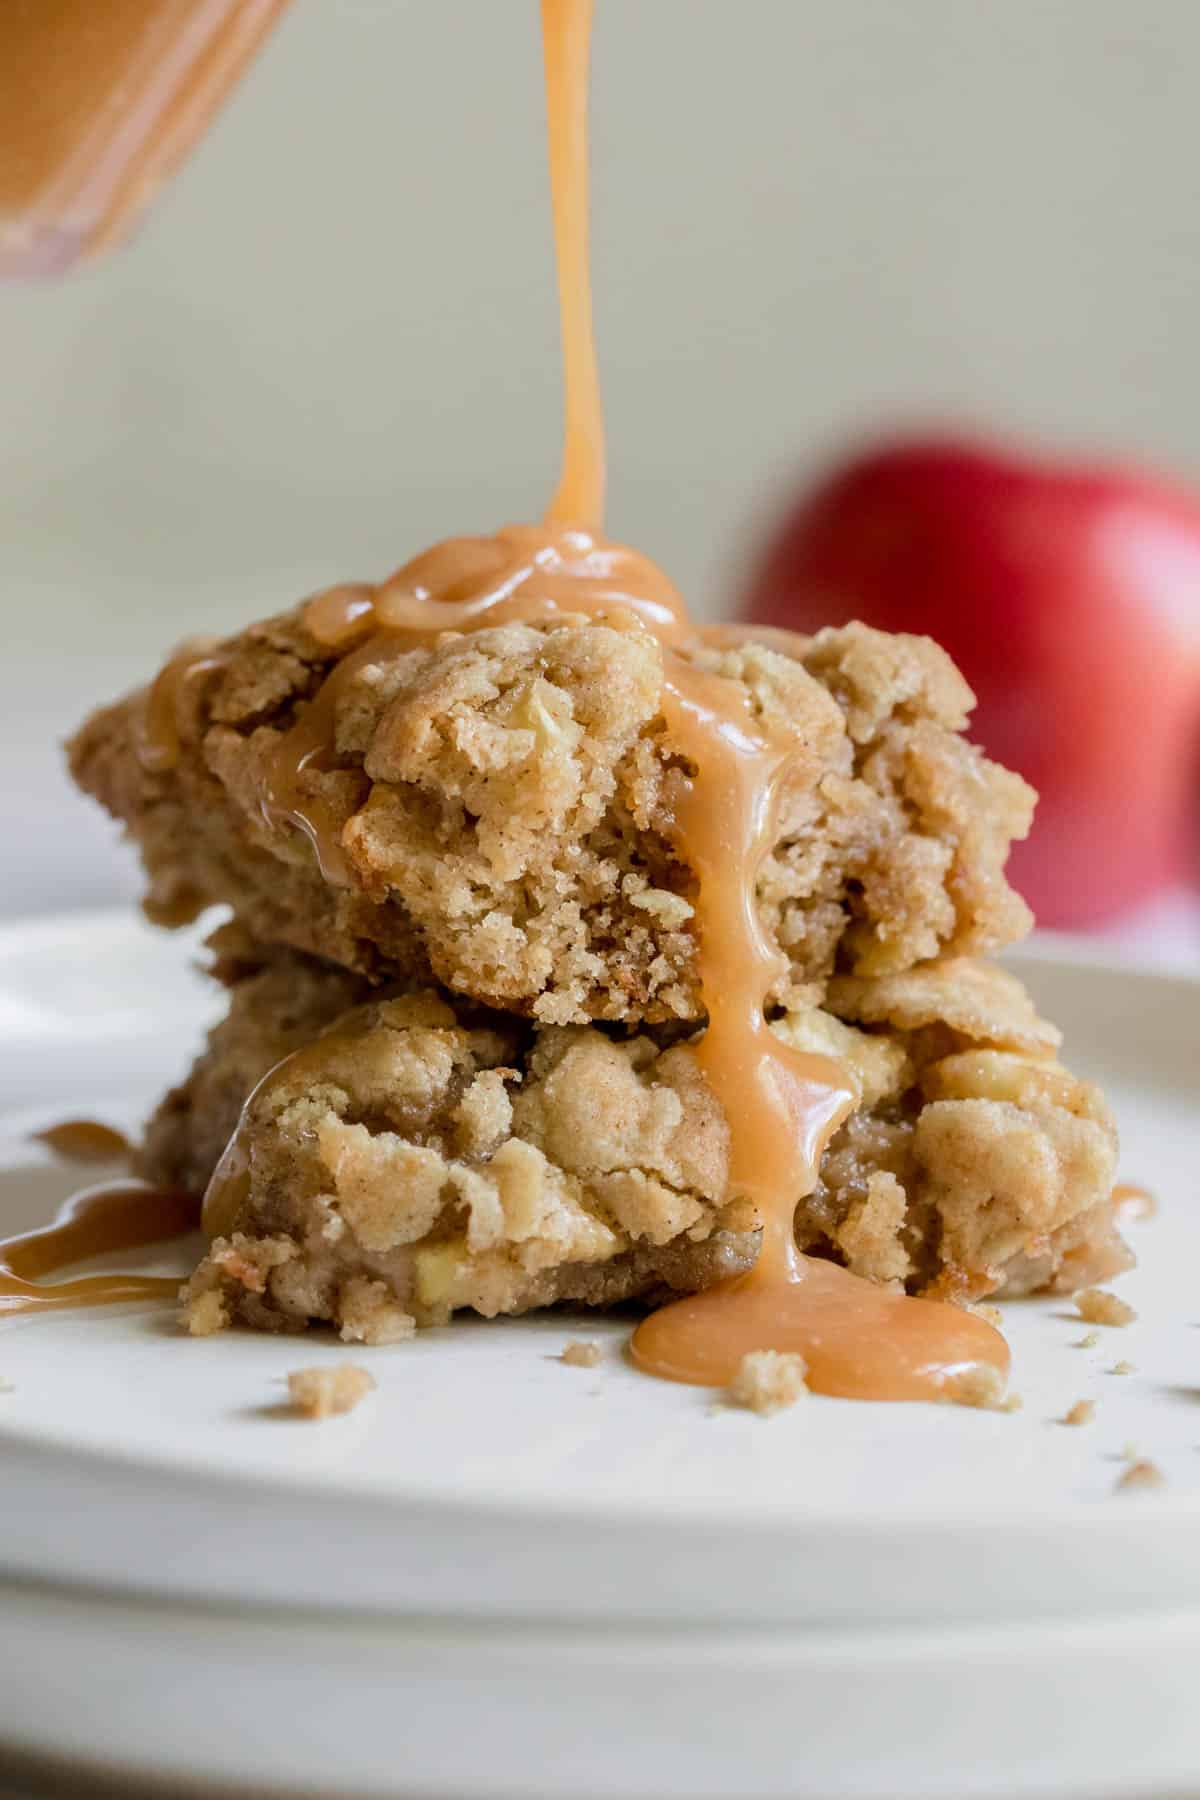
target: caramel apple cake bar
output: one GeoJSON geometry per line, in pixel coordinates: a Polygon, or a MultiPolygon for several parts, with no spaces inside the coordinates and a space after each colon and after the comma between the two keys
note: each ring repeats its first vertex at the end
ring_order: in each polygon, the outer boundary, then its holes
{"type": "MultiPolygon", "coordinates": [[[[174,918],[222,902],[234,916],[215,936],[214,971],[229,989],[230,1007],[189,1076],[150,1120],[142,1155],[148,1177],[202,1196],[210,1249],[185,1290],[185,1319],[197,1335],[237,1322],[274,1330],[328,1320],[349,1340],[391,1342],[465,1307],[492,1316],[568,1301],[594,1305],[694,1291],[755,1262],[760,1219],[727,1185],[730,1127],[693,1054],[704,1030],[693,923],[696,878],[673,831],[673,804],[690,772],[662,717],[663,652],[653,636],[581,618],[498,626],[373,653],[370,640],[332,649],[311,634],[303,609],[253,627],[188,664],[170,691],[170,744],[162,749],[162,690],[141,692],[91,718],[70,747],[75,778],[129,828],[147,864],[150,914],[174,918]],[[292,757],[303,798],[280,807],[280,759],[321,706],[326,753],[292,757]]],[[[973,699],[951,662],[930,642],[851,626],[798,642],[794,656],[760,644],[696,645],[688,654],[743,689],[755,717],[786,726],[796,742],[755,895],[761,930],[781,956],[771,1026],[789,1044],[836,1058],[849,1072],[857,1105],[826,1147],[815,1192],[797,1199],[797,1244],[875,1281],[951,1300],[1091,1284],[1129,1265],[1111,1213],[1117,1134],[1102,1096],[1057,1061],[1058,1038],[1014,979],[984,958],[1028,929],[1028,912],[1003,878],[1008,843],[1028,830],[1034,795],[961,736],[973,699]]]]}

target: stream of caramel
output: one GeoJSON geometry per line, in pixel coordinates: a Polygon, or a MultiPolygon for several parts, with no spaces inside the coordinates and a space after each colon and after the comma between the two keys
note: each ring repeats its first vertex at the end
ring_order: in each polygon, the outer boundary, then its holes
{"type": "Polygon", "coordinates": [[[593,0],[542,0],[542,27],[547,103],[548,141],[563,350],[565,423],[563,459],[559,485],[546,513],[546,524],[574,525],[597,533],[603,520],[606,470],[602,405],[593,327],[590,269],[588,115],[588,82],[593,0]]]}

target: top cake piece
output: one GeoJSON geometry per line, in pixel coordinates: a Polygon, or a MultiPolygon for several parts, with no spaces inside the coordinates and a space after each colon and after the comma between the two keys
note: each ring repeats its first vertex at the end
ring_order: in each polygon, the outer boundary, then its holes
{"type": "MultiPolygon", "coordinates": [[[[701,1019],[694,913],[697,883],[673,828],[673,809],[690,772],[662,716],[664,653],[652,635],[579,618],[445,634],[426,646],[387,636],[339,653],[315,639],[300,609],[245,629],[196,663],[168,692],[173,757],[146,755],[149,689],[93,714],[69,747],[74,777],[132,831],[148,870],[150,916],[176,919],[212,902],[229,903],[255,939],[311,952],[379,982],[438,983],[471,999],[553,1024],[606,1020],[652,1023],[701,1019]],[[275,805],[279,767],[298,762],[304,723],[331,674],[337,677],[319,704],[328,742],[291,783],[293,810],[320,814],[327,855],[275,805]]],[[[795,641],[795,656],[754,642],[687,652],[698,664],[741,685],[757,718],[792,728],[797,745],[756,892],[762,924],[788,965],[774,999],[789,1007],[820,1002],[831,975],[884,976],[945,954],[979,954],[1018,938],[1030,916],[1002,875],[1009,844],[1029,829],[1033,791],[961,737],[974,697],[948,658],[932,641],[851,626],[795,641]]]]}

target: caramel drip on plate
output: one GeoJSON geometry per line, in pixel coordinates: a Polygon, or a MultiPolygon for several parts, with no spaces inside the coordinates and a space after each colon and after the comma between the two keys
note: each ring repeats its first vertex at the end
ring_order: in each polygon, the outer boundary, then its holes
{"type": "Polygon", "coordinates": [[[782,1277],[760,1268],[657,1310],[637,1328],[632,1345],[633,1361],[649,1373],[696,1385],[728,1386],[746,1352],[764,1347],[803,1356],[809,1388],[824,1395],[883,1401],[912,1401],[954,1398],[959,1381],[965,1385],[983,1368],[1005,1378],[1010,1360],[1004,1338],[976,1315],[947,1304],[895,1294],[828,1261],[802,1255],[789,1245],[790,1269],[782,1277]]]}
{"type": "Polygon", "coordinates": [[[1119,1183],[1113,1188],[1112,1201],[1115,1214],[1120,1219],[1133,1222],[1146,1221],[1155,1218],[1159,1210],[1157,1196],[1145,1187],[1132,1183],[1119,1183]]]}
{"type": "Polygon", "coordinates": [[[64,1120],[33,1133],[33,1138],[45,1145],[64,1160],[88,1163],[125,1160],[131,1155],[132,1147],[127,1137],[116,1129],[96,1120],[81,1118],[64,1120]]]}
{"type": "Polygon", "coordinates": [[[72,1198],[48,1227],[0,1241],[0,1314],[172,1298],[178,1296],[179,1278],[148,1277],[108,1272],[45,1285],[42,1278],[61,1268],[92,1257],[153,1244],[194,1230],[197,1223],[195,1202],[188,1196],[138,1183],[115,1183],[87,1189],[72,1198]]]}

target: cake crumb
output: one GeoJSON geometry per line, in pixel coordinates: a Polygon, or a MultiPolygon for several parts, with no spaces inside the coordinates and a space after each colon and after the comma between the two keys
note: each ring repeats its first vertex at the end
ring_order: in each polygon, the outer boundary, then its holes
{"type": "Polygon", "coordinates": [[[1161,1470],[1153,1461],[1142,1459],[1131,1463],[1118,1480],[1114,1491],[1163,1487],[1166,1483],[1166,1479],[1161,1470]]]}
{"type": "Polygon", "coordinates": [[[1125,1360],[1120,1360],[1111,1367],[1108,1373],[1118,1376],[1125,1376],[1135,1372],[1135,1366],[1132,1362],[1125,1360]]]}
{"type": "Polygon", "coordinates": [[[1093,1330],[1084,1335],[1081,1339],[1074,1341],[1073,1347],[1085,1349],[1089,1349],[1095,1347],[1099,1342],[1099,1334],[1093,1330]]]}
{"type": "Polygon", "coordinates": [[[306,1417],[316,1420],[353,1410],[376,1386],[374,1379],[367,1371],[353,1364],[342,1364],[335,1367],[309,1367],[289,1372],[287,1378],[290,1397],[294,1408],[306,1417]]]}
{"type": "Polygon", "coordinates": [[[559,1360],[570,1366],[590,1368],[596,1366],[601,1361],[602,1351],[599,1342],[592,1340],[582,1340],[578,1339],[569,1341],[562,1350],[559,1360]]]}
{"type": "Polygon", "coordinates": [[[1081,1317],[1089,1323],[1111,1326],[1125,1326],[1136,1320],[1138,1315],[1133,1307],[1117,1296],[1102,1289],[1088,1288],[1077,1293],[1074,1301],[1081,1317]]]}
{"type": "Polygon", "coordinates": [[[5,1378],[0,1377],[0,1394],[5,1394],[15,1392],[15,1385],[10,1381],[5,1378]]]}
{"type": "Polygon", "coordinates": [[[729,1392],[732,1401],[761,1415],[767,1415],[792,1405],[807,1391],[805,1361],[800,1354],[763,1350],[743,1355],[729,1392]]]}
{"type": "Polygon", "coordinates": [[[1063,1416],[1060,1422],[1065,1425],[1076,1426],[1081,1426],[1091,1423],[1095,1416],[1096,1408],[1095,1401],[1088,1399],[1081,1399],[1074,1403],[1063,1416]]]}
{"type": "Polygon", "coordinates": [[[948,1380],[942,1390],[944,1397],[954,1404],[985,1410],[1012,1412],[1019,1410],[1022,1404],[1020,1396],[1005,1394],[1005,1378],[999,1370],[989,1365],[981,1365],[961,1371],[948,1380]]]}

